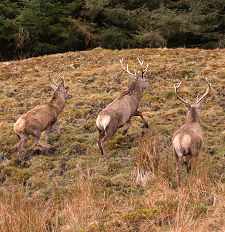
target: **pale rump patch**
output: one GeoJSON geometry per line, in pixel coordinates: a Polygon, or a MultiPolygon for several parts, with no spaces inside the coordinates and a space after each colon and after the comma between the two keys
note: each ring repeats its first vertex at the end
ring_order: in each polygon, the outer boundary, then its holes
{"type": "Polygon", "coordinates": [[[189,148],[191,143],[191,139],[190,135],[187,134],[183,136],[181,140],[181,145],[183,148],[186,154],[187,153],[188,153],[189,148]]]}
{"type": "Polygon", "coordinates": [[[24,132],[25,124],[25,120],[24,119],[20,117],[14,125],[14,129],[15,133],[19,134],[19,133],[23,132],[22,133],[24,132]]]}
{"type": "Polygon", "coordinates": [[[175,138],[173,140],[173,146],[178,156],[181,157],[183,156],[182,149],[180,143],[180,138],[178,134],[176,137],[175,135],[175,138]]]}
{"type": "Polygon", "coordinates": [[[98,116],[96,122],[97,127],[100,129],[104,129],[105,130],[108,125],[110,121],[110,116],[98,116]]]}

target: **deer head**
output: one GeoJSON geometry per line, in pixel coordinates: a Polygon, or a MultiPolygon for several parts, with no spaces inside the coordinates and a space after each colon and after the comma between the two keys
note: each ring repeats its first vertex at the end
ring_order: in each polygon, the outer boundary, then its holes
{"type": "Polygon", "coordinates": [[[70,98],[72,96],[68,94],[68,88],[65,88],[64,85],[65,83],[64,76],[62,77],[58,72],[59,78],[60,76],[61,82],[60,80],[57,84],[53,78],[52,80],[53,84],[51,84],[51,88],[55,91],[54,92],[58,91],[58,94],[64,98],[65,100],[70,98]]]}
{"type": "Polygon", "coordinates": [[[144,76],[146,73],[149,65],[147,64],[146,68],[144,70],[143,66],[143,62],[144,64],[143,60],[142,62],[138,59],[139,64],[140,62],[141,70],[141,74],[135,73],[137,72],[133,73],[132,74],[129,70],[128,65],[128,63],[126,69],[124,68],[123,63],[123,59],[120,60],[120,61],[122,69],[126,72],[127,72],[129,77],[134,80],[137,80],[142,89],[145,89],[149,87],[149,83],[147,81],[144,77],[144,76]]]}
{"type": "Polygon", "coordinates": [[[179,84],[174,85],[176,97],[182,102],[185,104],[188,110],[188,118],[193,120],[199,118],[199,112],[198,112],[203,103],[206,96],[210,93],[211,89],[211,85],[208,81],[207,79],[203,79],[207,82],[208,86],[207,90],[199,100],[197,96],[197,100],[195,104],[190,104],[179,96],[177,92],[178,88],[179,89],[182,82],[178,83],[179,84]]]}

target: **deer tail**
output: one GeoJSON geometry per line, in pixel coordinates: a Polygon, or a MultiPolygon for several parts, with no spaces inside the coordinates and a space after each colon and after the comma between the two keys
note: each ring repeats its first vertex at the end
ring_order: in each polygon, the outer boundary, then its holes
{"type": "Polygon", "coordinates": [[[98,116],[96,121],[96,125],[99,130],[100,131],[104,130],[104,132],[109,124],[110,120],[110,116],[106,115],[104,116],[98,116]]]}

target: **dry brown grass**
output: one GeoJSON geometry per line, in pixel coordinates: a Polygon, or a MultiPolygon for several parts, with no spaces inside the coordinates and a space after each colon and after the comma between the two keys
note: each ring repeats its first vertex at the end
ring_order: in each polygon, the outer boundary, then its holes
{"type": "Polygon", "coordinates": [[[3,232],[9,232],[16,231],[14,232],[29,231],[39,232],[48,231],[57,231],[57,209],[56,202],[51,201],[47,201],[39,196],[28,197],[21,186],[14,186],[10,188],[1,188],[0,191],[1,200],[0,205],[0,230],[3,232]]]}

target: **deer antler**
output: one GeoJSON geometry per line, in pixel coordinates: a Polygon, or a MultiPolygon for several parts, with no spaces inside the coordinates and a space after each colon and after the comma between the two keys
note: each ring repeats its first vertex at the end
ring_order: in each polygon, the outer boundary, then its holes
{"type": "Polygon", "coordinates": [[[123,57],[120,61],[122,69],[129,74],[135,77],[136,79],[137,75],[135,71],[135,74],[131,73],[128,68],[128,63],[127,65],[127,69],[125,69],[122,62],[123,62],[123,57]]]}
{"type": "Polygon", "coordinates": [[[180,86],[182,82],[181,80],[181,82],[174,85],[175,91],[175,93],[178,99],[184,103],[187,104],[189,103],[187,102],[180,97],[178,96],[177,91],[177,90],[180,86]]]}
{"type": "Polygon", "coordinates": [[[63,86],[65,81],[64,78],[64,74],[63,77],[62,77],[59,72],[58,74],[62,81],[63,86]]]}
{"type": "Polygon", "coordinates": [[[204,95],[198,100],[198,97],[197,100],[196,104],[198,104],[210,93],[211,89],[211,85],[207,79],[205,78],[204,80],[207,82],[208,86],[208,87],[204,95]]]}
{"type": "Polygon", "coordinates": [[[50,74],[48,74],[49,79],[52,81],[55,86],[59,85],[55,82],[55,80],[50,77],[50,74]]]}
{"type": "Polygon", "coordinates": [[[143,78],[145,74],[147,71],[149,65],[148,63],[146,67],[143,71],[143,65],[144,61],[141,62],[138,57],[138,60],[141,66],[141,70],[142,72],[141,77],[143,78]]]}

